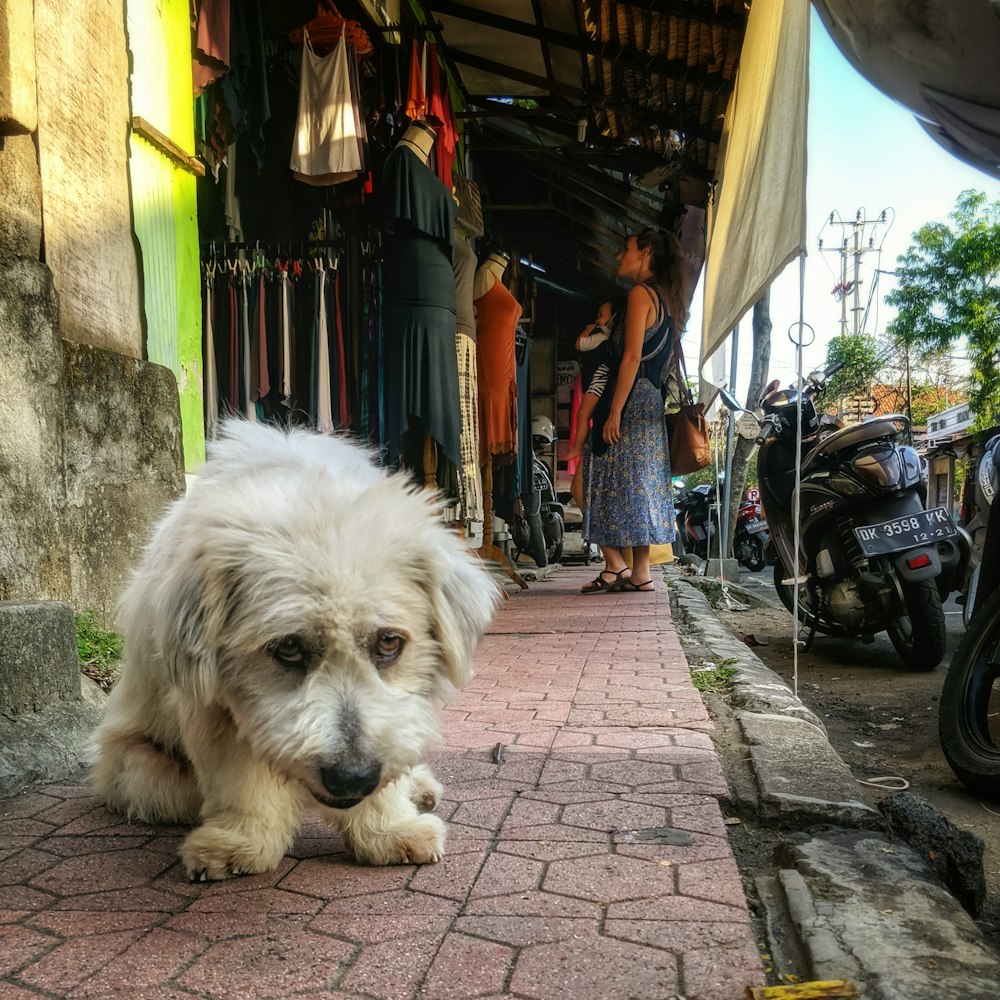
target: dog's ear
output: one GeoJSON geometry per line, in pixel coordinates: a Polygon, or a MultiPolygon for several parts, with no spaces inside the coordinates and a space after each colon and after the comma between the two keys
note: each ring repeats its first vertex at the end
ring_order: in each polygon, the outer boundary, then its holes
{"type": "Polygon", "coordinates": [[[217,652],[221,632],[232,613],[236,588],[232,575],[209,565],[210,561],[202,555],[184,576],[176,578],[168,594],[160,617],[161,631],[158,640],[167,669],[173,683],[193,694],[198,701],[207,703],[214,699],[217,685],[217,652]]]}
{"type": "Polygon", "coordinates": [[[432,596],[432,626],[442,652],[444,677],[457,689],[463,686],[473,677],[473,658],[477,644],[494,613],[500,594],[499,589],[479,560],[457,544],[447,545],[434,561],[432,575],[436,578],[432,596]]]}

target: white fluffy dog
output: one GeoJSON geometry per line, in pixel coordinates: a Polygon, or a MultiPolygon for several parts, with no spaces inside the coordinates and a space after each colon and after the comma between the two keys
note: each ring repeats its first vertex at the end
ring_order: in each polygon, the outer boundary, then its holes
{"type": "Polygon", "coordinates": [[[110,808],[137,819],[196,825],[179,851],[190,878],[204,880],[272,870],[287,852],[308,806],[316,806],[360,861],[375,864],[436,862],[443,856],[445,825],[432,814],[443,789],[420,760],[440,736],[435,704],[471,678],[474,648],[494,609],[498,589],[456,533],[441,525],[435,497],[375,468],[365,451],[343,439],[231,421],[187,496],[174,504],[161,521],[122,600],[119,622],[125,635],[124,667],[96,736],[93,783],[110,808]]]}

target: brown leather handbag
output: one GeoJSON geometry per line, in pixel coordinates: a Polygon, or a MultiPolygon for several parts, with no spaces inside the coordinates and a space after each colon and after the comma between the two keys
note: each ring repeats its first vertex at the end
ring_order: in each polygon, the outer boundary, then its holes
{"type": "Polygon", "coordinates": [[[666,414],[671,472],[674,476],[688,474],[707,467],[711,462],[711,450],[707,423],[704,414],[704,404],[695,403],[687,382],[683,351],[678,337],[675,344],[672,365],[672,371],[677,383],[677,397],[679,408],[666,414]]]}

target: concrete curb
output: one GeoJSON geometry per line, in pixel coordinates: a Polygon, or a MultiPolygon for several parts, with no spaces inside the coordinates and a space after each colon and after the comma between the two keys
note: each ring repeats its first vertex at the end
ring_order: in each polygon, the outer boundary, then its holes
{"type": "Polygon", "coordinates": [[[753,801],[747,801],[744,783],[733,783],[737,805],[748,809],[763,821],[785,829],[798,829],[811,823],[833,823],[850,828],[879,829],[886,826],[878,810],[863,800],[860,786],[828,740],[826,730],[819,718],[797,698],[785,682],[724,626],[699,588],[678,575],[673,590],[681,616],[706,648],[736,671],[731,695],[742,740],[748,747],[748,760],[753,778],[753,801]]]}
{"type": "MultiPolygon", "coordinates": [[[[718,720],[718,743],[730,742],[728,774],[735,806],[765,827],[785,833],[772,858],[775,868],[750,874],[775,971],[811,980],[851,979],[863,1000],[995,1000],[1000,994],[1000,961],[986,942],[979,928],[931,869],[918,841],[911,840],[917,850],[890,835],[883,814],[861,798],[868,797],[832,745],[820,720],[800,702],[785,682],[724,626],[698,585],[667,569],[686,652],[708,652],[715,662],[725,661],[736,670],[728,718],[718,720]]],[[[935,848],[944,849],[939,836],[935,848]]]]}

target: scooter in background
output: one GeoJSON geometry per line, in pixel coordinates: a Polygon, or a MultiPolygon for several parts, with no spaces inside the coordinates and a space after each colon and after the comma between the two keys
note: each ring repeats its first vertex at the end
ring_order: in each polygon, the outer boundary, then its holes
{"type": "MultiPolygon", "coordinates": [[[[781,600],[790,610],[797,605],[801,621],[810,629],[807,645],[817,632],[870,641],[877,632],[886,631],[899,656],[910,670],[931,670],[939,663],[945,652],[945,620],[941,599],[962,583],[969,547],[945,508],[925,509],[926,483],[918,455],[908,442],[910,420],[899,414],[879,416],[824,434],[816,399],[840,364],[810,374],[795,386],[781,390],[775,380],[762,395],[757,468],[761,497],[778,556],[773,583],[781,600]],[[800,478],[798,550],[795,545],[796,468],[800,478]],[[797,450],[800,411],[802,451],[797,450]]],[[[727,406],[741,409],[731,394],[722,393],[727,406]]]]}
{"type": "Polygon", "coordinates": [[[733,555],[743,566],[752,572],[759,572],[767,563],[765,548],[769,542],[770,536],[760,501],[760,491],[752,486],[746,493],[738,508],[733,545],[733,555]]]}

